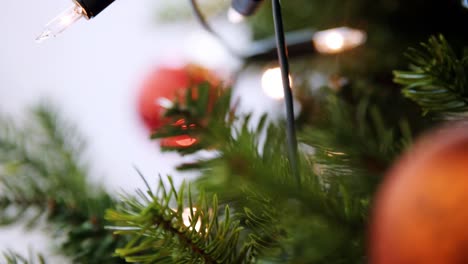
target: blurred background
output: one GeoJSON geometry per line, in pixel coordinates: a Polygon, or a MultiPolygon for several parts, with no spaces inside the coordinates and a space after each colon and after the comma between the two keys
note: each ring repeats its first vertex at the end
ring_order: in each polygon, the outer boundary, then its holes
{"type": "MultiPolygon", "coordinates": [[[[137,110],[137,100],[143,81],[159,65],[179,65],[190,62],[205,66],[225,77],[239,66],[239,62],[234,59],[192,20],[166,23],[158,20],[160,10],[166,15],[171,16],[171,7],[163,6],[166,1],[143,0],[139,1],[119,0],[92,21],[80,21],[56,38],[38,44],[34,40],[47,22],[71,5],[71,1],[48,0],[40,1],[19,0],[4,2],[2,8],[3,14],[0,19],[0,111],[20,119],[25,109],[43,100],[57,105],[67,119],[77,124],[88,141],[88,159],[96,181],[105,183],[108,188],[131,191],[144,185],[135,172],[134,165],[149,177],[168,174],[177,175],[173,167],[183,159],[176,153],[160,153],[158,143],[149,141],[149,134],[139,118],[137,110]]],[[[24,253],[28,248],[42,252],[50,250],[40,231],[25,231],[20,227],[0,230],[0,249],[12,248],[24,253]]],[[[222,17],[219,22],[227,36],[235,40],[240,48],[250,38],[246,27],[229,25],[222,17]]],[[[180,1],[180,10],[190,11],[187,1],[180,1]]],[[[182,177],[175,177],[178,182],[182,177]]],[[[174,2],[170,5],[179,5],[174,2]]]]}
{"type": "MultiPolygon", "coordinates": [[[[131,191],[144,185],[133,167],[138,168],[145,176],[154,181],[158,175],[173,174],[177,182],[195,175],[181,174],[175,170],[175,166],[192,157],[182,157],[174,153],[161,153],[158,142],[150,141],[148,129],[144,125],[138,112],[138,99],[145,82],[158,67],[179,66],[192,63],[204,66],[228,84],[234,77],[234,97],[241,98],[240,112],[269,113],[272,120],[283,115],[283,103],[262,91],[262,73],[276,65],[270,62],[252,63],[245,69],[241,61],[232,56],[210,35],[203,31],[193,17],[188,1],[118,0],[92,21],[80,21],[56,38],[38,44],[34,40],[46,23],[72,4],[69,0],[49,0],[35,1],[17,0],[4,2],[0,22],[0,111],[21,120],[25,109],[43,100],[57,106],[67,119],[75,123],[89,142],[87,155],[95,182],[104,183],[112,194],[122,190],[131,191]]],[[[358,104],[358,98],[369,97],[382,107],[382,115],[393,122],[403,112],[413,124],[412,117],[420,117],[420,113],[401,98],[399,87],[392,82],[392,70],[406,68],[408,64],[402,54],[407,48],[427,39],[432,34],[443,33],[457,47],[467,42],[466,11],[458,0],[441,1],[437,0],[377,0],[324,1],[294,0],[284,4],[285,27],[289,31],[303,29],[324,29],[347,26],[360,29],[367,33],[367,44],[341,56],[300,56],[291,62],[297,109],[299,125],[313,122],[320,113],[318,103],[324,96],[316,96],[324,86],[353,104],[358,104]]],[[[213,25],[233,47],[240,51],[249,49],[251,41],[270,37],[273,30],[269,2],[247,23],[235,24],[228,22],[226,14],[230,1],[206,1],[201,2],[213,25]]],[[[11,248],[23,253],[29,248],[38,252],[50,252],[51,248],[39,231],[25,231],[21,226],[0,230],[0,249],[11,248]]],[[[281,82],[270,76],[267,82],[269,87],[281,82]]]]}

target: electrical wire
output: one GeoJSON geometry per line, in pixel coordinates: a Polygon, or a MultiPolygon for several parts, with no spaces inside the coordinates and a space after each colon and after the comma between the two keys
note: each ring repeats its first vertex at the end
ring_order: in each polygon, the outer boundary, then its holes
{"type": "Polygon", "coordinates": [[[212,35],[219,43],[223,45],[228,52],[233,56],[237,58],[243,59],[243,56],[238,53],[219,33],[215,31],[211,25],[208,22],[201,10],[198,4],[197,0],[190,0],[190,3],[194,14],[196,18],[205,31],[206,31],[212,35]]]}
{"type": "MultiPolygon", "coordinates": [[[[296,132],[294,112],[293,99],[292,91],[290,86],[289,71],[289,62],[281,9],[281,5],[279,0],[272,0],[277,53],[281,70],[284,92],[284,98],[286,109],[287,125],[286,134],[287,138],[288,156],[291,168],[291,172],[296,179],[298,187],[301,188],[301,183],[298,165],[297,139],[296,132]]],[[[203,28],[214,37],[234,56],[241,59],[248,59],[249,57],[242,56],[230,46],[226,40],[213,29],[204,16],[196,0],[190,0],[191,5],[195,16],[203,28]]],[[[260,52],[268,55],[269,50],[267,49],[260,52]]]]}
{"type": "Polygon", "coordinates": [[[292,173],[296,179],[298,187],[300,188],[301,184],[300,176],[298,166],[298,162],[297,143],[295,121],[292,90],[290,86],[289,69],[289,63],[285,38],[280,0],[272,0],[274,23],[277,46],[278,58],[280,65],[282,76],[284,92],[284,99],[286,108],[287,126],[286,135],[287,133],[287,138],[288,156],[292,173]]]}

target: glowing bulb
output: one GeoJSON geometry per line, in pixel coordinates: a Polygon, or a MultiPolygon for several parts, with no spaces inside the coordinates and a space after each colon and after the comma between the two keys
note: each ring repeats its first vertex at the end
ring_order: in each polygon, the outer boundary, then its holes
{"type": "MultiPolygon", "coordinates": [[[[190,208],[185,208],[182,214],[182,219],[185,226],[192,228],[191,225],[191,212],[190,208]]],[[[200,230],[201,224],[200,219],[198,219],[196,224],[195,225],[195,229],[198,233],[200,230]]],[[[196,208],[191,209],[193,210],[194,214],[197,212],[196,208]]]]}
{"type": "Polygon", "coordinates": [[[228,20],[232,23],[236,24],[240,23],[245,20],[245,16],[236,11],[234,8],[230,7],[227,14],[228,20]]]}
{"type": "MultiPolygon", "coordinates": [[[[274,99],[280,99],[284,98],[284,91],[281,71],[279,67],[275,68],[274,68],[266,70],[263,74],[262,79],[262,87],[265,93],[270,97],[274,99]]],[[[292,88],[293,84],[291,76],[289,76],[290,84],[292,88]]]]}
{"type": "Polygon", "coordinates": [[[85,12],[82,7],[77,4],[75,4],[63,12],[51,21],[46,25],[44,30],[36,39],[37,42],[41,42],[52,37],[55,37],[81,18],[86,16],[85,12]]]}
{"type": "Polygon", "coordinates": [[[354,48],[361,45],[365,42],[367,37],[365,32],[358,30],[345,27],[330,29],[328,30],[320,31],[314,34],[313,40],[316,48],[318,52],[332,54],[337,53],[354,48]]]}
{"type": "Polygon", "coordinates": [[[331,50],[335,50],[338,51],[342,49],[344,45],[344,37],[340,34],[337,32],[331,32],[330,34],[326,35],[325,39],[325,43],[331,50]]]}

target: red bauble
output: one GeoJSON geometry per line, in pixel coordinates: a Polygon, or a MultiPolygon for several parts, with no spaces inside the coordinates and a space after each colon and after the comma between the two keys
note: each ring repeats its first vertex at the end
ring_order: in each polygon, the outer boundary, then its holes
{"type": "Polygon", "coordinates": [[[418,263],[431,264],[455,264],[468,263],[468,125],[465,123],[445,128],[427,136],[417,143],[395,166],[389,173],[376,197],[370,231],[370,264],[414,264],[418,263]]]}
{"type": "MultiPolygon", "coordinates": [[[[221,82],[211,73],[205,69],[195,65],[187,65],[187,66],[175,68],[165,67],[160,67],[153,71],[144,82],[142,88],[139,98],[138,105],[139,114],[146,127],[153,132],[157,130],[163,126],[168,124],[168,119],[164,117],[166,109],[160,103],[164,101],[172,101],[177,100],[183,104],[186,90],[203,82],[208,82],[214,87],[218,86],[221,82]]],[[[166,147],[187,147],[196,143],[198,140],[187,135],[164,138],[160,142],[161,146],[166,147]]],[[[180,124],[173,125],[188,125],[181,121],[180,124]]]]}

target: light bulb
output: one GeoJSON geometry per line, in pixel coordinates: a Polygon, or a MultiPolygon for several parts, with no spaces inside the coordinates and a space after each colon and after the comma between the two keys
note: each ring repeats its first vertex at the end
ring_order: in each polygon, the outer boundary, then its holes
{"type": "Polygon", "coordinates": [[[56,37],[59,34],[65,30],[71,25],[83,17],[86,17],[86,14],[83,8],[79,4],[75,4],[63,12],[51,21],[45,26],[44,31],[35,39],[39,43],[52,37],[56,37]]]}
{"type": "Polygon", "coordinates": [[[367,37],[365,32],[358,30],[345,27],[336,28],[317,32],[313,35],[313,41],[318,52],[323,53],[333,54],[352,49],[363,44],[366,40],[367,37]]]}
{"type": "MultiPolygon", "coordinates": [[[[272,68],[265,71],[262,76],[261,82],[262,84],[262,88],[266,95],[274,99],[279,99],[277,100],[284,98],[284,91],[282,77],[281,69],[278,67],[274,68],[272,68]]],[[[293,84],[291,76],[289,76],[290,84],[292,88],[293,84]]]]}
{"type": "Polygon", "coordinates": [[[331,32],[331,33],[326,35],[324,39],[325,43],[326,46],[329,47],[330,50],[334,51],[338,51],[342,49],[344,45],[344,39],[343,35],[338,33],[339,32],[331,32]]]}
{"type": "MultiPolygon", "coordinates": [[[[191,219],[191,212],[190,208],[185,208],[182,214],[182,219],[185,226],[190,227],[190,230],[192,230],[191,223],[192,220],[193,222],[193,219],[191,219]]],[[[201,224],[200,219],[197,219],[197,221],[194,228],[198,233],[200,230],[201,224]]],[[[195,208],[192,209],[192,210],[194,214],[196,213],[197,209],[195,208]]]]}
{"type": "Polygon", "coordinates": [[[237,24],[243,22],[245,20],[245,16],[240,13],[234,9],[235,8],[230,7],[227,14],[228,20],[232,23],[237,24]]]}

